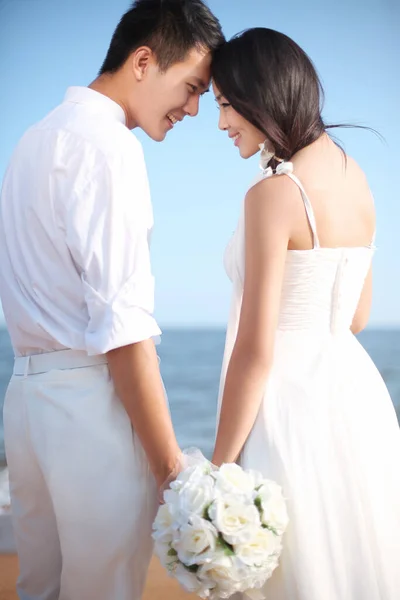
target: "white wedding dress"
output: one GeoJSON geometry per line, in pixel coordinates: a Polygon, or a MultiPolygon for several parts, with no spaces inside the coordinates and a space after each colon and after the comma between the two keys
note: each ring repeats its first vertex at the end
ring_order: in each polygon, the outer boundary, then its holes
{"type": "MultiPolygon", "coordinates": [[[[374,251],[373,246],[348,248],[322,248],[319,243],[312,206],[300,182],[292,172],[292,163],[285,163],[281,176],[289,176],[298,185],[314,237],[314,249],[302,251],[288,251],[282,293],[273,364],[257,419],[240,457],[241,466],[258,470],[281,485],[287,499],[290,524],[284,538],[284,548],[279,566],[264,588],[267,600],[400,600],[400,432],[392,402],[379,372],[366,352],[349,330],[374,251]]],[[[225,268],[233,284],[233,295],[221,379],[219,402],[220,409],[226,373],[237,333],[244,281],[244,216],[242,212],[238,227],[225,253],[225,268]]]]}

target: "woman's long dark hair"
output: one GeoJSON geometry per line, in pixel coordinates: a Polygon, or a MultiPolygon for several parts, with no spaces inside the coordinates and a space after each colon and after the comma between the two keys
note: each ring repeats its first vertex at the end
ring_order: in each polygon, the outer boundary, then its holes
{"type": "MultiPolygon", "coordinates": [[[[270,142],[277,157],[288,161],[296,152],[317,140],[329,127],[338,127],[342,125],[325,125],[321,113],[324,95],[322,86],[315,68],[310,58],[294,41],[282,33],[266,28],[253,28],[239,34],[220,46],[214,53],[212,68],[212,76],[218,89],[236,111],[263,133],[270,142]]],[[[276,161],[271,161],[272,167],[276,166],[276,161]]]]}

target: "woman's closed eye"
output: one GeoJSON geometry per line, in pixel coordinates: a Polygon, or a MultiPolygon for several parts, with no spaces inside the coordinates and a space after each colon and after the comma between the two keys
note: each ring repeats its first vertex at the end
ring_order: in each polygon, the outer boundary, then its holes
{"type": "Polygon", "coordinates": [[[225,109],[231,106],[231,104],[226,102],[222,102],[224,103],[218,103],[217,106],[218,110],[222,109],[221,108],[225,109]]]}

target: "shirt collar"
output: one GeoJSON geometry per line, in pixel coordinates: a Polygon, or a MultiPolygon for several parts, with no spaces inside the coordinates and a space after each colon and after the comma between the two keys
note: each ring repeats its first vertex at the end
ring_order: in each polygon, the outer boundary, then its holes
{"type": "Polygon", "coordinates": [[[110,98],[90,88],[81,86],[74,86],[68,88],[65,96],[64,101],[80,104],[89,104],[95,106],[102,112],[106,112],[113,115],[119,121],[126,125],[126,119],[124,111],[121,106],[110,98]]]}

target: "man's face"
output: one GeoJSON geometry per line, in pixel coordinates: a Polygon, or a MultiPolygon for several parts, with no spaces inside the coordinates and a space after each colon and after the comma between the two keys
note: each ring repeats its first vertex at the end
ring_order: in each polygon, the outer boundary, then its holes
{"type": "Polygon", "coordinates": [[[146,132],[149,137],[156,141],[162,141],[170,130],[186,116],[196,116],[199,109],[199,100],[201,95],[209,89],[210,77],[211,53],[207,50],[199,50],[194,48],[187,55],[184,61],[174,64],[164,72],[161,72],[153,54],[149,57],[141,78],[136,87],[135,98],[134,119],[137,125],[146,132]]]}

